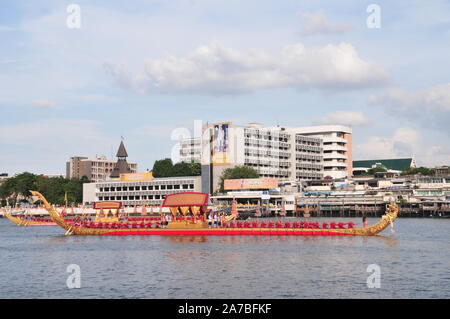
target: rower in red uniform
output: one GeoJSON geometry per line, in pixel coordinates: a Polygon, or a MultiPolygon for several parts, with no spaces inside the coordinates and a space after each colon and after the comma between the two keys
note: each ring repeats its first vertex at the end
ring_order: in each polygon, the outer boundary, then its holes
{"type": "Polygon", "coordinates": [[[351,221],[347,223],[347,227],[350,229],[353,228],[353,227],[355,224],[351,221]]]}
{"type": "Polygon", "coordinates": [[[328,223],[324,222],[322,224],[322,228],[324,229],[328,229],[328,223]]]}

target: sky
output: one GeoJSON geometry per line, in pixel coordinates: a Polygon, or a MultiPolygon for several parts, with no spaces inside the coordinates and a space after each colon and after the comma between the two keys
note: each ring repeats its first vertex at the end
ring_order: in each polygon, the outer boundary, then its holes
{"type": "Polygon", "coordinates": [[[151,169],[155,160],[171,156],[179,130],[193,133],[194,122],[232,121],[237,124],[259,122],[266,126],[283,125],[295,127],[326,124],[350,125],[353,130],[353,159],[376,159],[414,156],[419,166],[450,165],[450,1],[339,1],[309,0],[305,1],[163,0],[108,1],[1,0],[0,7],[0,171],[12,175],[26,171],[38,174],[65,174],[65,161],[72,156],[115,155],[122,136],[129,154],[129,161],[138,163],[140,171],[151,169]]]}

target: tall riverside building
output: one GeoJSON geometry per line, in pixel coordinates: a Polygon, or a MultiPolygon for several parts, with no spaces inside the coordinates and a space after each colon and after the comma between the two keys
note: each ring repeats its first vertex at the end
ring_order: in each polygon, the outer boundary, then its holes
{"type": "Polygon", "coordinates": [[[296,133],[306,136],[315,137],[319,137],[323,139],[323,155],[324,177],[341,178],[351,177],[353,169],[352,146],[352,130],[350,127],[339,125],[327,125],[323,126],[318,126],[304,127],[295,129],[296,133]]]}
{"type": "Polygon", "coordinates": [[[222,170],[239,165],[244,165],[255,168],[262,177],[274,177],[283,180],[307,180],[320,179],[324,177],[323,166],[323,146],[321,137],[307,136],[300,134],[298,129],[278,126],[274,127],[264,127],[256,123],[251,123],[245,126],[236,126],[229,122],[206,124],[202,130],[202,137],[185,139],[180,142],[180,161],[191,162],[189,161],[202,162],[202,189],[206,192],[212,192],[217,188],[222,170]]]}

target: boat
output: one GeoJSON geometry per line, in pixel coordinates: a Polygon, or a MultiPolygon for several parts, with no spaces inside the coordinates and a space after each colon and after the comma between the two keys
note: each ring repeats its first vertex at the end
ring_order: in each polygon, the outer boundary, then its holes
{"type": "Polygon", "coordinates": [[[16,214],[14,217],[7,209],[3,209],[3,215],[10,221],[19,226],[57,226],[57,225],[52,219],[52,218],[41,217],[29,219],[27,218],[32,218],[28,215],[16,214]]]}
{"type": "MultiPolygon", "coordinates": [[[[191,192],[170,194],[165,197],[161,207],[169,207],[172,217],[168,223],[142,223],[116,222],[92,222],[76,225],[67,223],[64,219],[46,199],[43,195],[35,191],[30,192],[40,200],[41,200],[54,222],[65,230],[67,235],[177,235],[182,236],[203,235],[261,235],[265,236],[272,235],[297,235],[326,236],[373,236],[377,235],[387,228],[397,218],[398,208],[395,203],[389,204],[385,213],[378,222],[370,226],[354,228],[349,224],[346,229],[340,222],[339,226],[330,224],[330,228],[324,224],[321,228],[317,224],[307,223],[290,225],[289,222],[266,225],[255,221],[251,224],[247,223],[235,222],[236,215],[227,215],[221,227],[209,227],[206,216],[209,211],[207,205],[209,195],[205,193],[195,193],[191,192]]],[[[232,209],[232,212],[237,212],[237,209],[232,209]]],[[[162,216],[161,220],[166,220],[162,216]]]]}

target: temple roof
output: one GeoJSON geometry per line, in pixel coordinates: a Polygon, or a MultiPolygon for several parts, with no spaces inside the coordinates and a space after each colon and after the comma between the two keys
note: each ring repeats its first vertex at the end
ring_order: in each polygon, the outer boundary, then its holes
{"type": "Polygon", "coordinates": [[[131,171],[125,157],[128,157],[128,155],[123,142],[122,140],[117,153],[118,160],[115,165],[113,170],[110,175],[111,178],[119,178],[121,173],[122,174],[131,173],[131,171]]]}
{"type": "Polygon", "coordinates": [[[128,157],[128,155],[123,142],[122,140],[117,153],[116,156],[117,157],[121,158],[122,157],[128,157]]]}
{"type": "Polygon", "coordinates": [[[120,174],[124,174],[131,173],[131,171],[127,162],[125,159],[119,159],[115,165],[114,169],[113,170],[110,175],[111,178],[119,178],[120,176],[120,174]]]}

